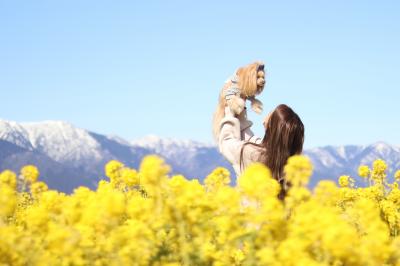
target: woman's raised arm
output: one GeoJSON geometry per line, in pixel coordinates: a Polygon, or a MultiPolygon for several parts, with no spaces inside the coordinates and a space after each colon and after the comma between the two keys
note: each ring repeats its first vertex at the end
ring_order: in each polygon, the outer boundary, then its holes
{"type": "Polygon", "coordinates": [[[235,117],[233,113],[228,106],[225,109],[225,116],[222,120],[220,124],[220,132],[218,140],[219,150],[230,163],[234,164],[238,164],[240,159],[240,155],[241,149],[244,143],[244,142],[241,138],[241,127],[239,119],[235,117]]]}
{"type": "Polygon", "coordinates": [[[252,121],[248,120],[247,117],[247,109],[245,108],[241,114],[238,117],[240,125],[241,136],[241,140],[243,140],[246,142],[250,142],[258,144],[261,143],[262,139],[254,135],[253,131],[251,130],[251,126],[253,125],[252,121]]]}

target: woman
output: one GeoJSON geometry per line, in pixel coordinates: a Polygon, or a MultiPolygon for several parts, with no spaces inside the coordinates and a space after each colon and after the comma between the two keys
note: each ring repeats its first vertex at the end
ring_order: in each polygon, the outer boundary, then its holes
{"type": "Polygon", "coordinates": [[[255,137],[251,130],[252,122],[247,119],[246,109],[237,117],[235,117],[229,107],[225,107],[225,116],[221,123],[221,129],[218,142],[220,151],[228,161],[232,164],[238,178],[244,169],[250,164],[256,162],[264,163],[271,171],[272,175],[281,185],[280,199],[284,198],[290,184],[285,181],[283,170],[285,164],[290,156],[302,153],[304,138],[304,126],[298,115],[287,105],[281,104],[265,118],[264,122],[265,134],[262,139],[255,137]]]}

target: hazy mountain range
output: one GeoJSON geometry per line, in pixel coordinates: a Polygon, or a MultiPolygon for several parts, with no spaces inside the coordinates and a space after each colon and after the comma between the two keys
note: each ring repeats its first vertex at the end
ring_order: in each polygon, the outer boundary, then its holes
{"type": "MultiPolygon", "coordinates": [[[[18,123],[10,121],[0,120],[0,171],[7,169],[17,171],[26,164],[33,164],[37,166],[41,173],[40,179],[48,183],[49,187],[70,193],[76,187],[82,185],[94,188],[99,180],[104,178],[104,166],[109,160],[116,159],[131,167],[137,168],[144,155],[151,154],[159,154],[172,166],[173,172],[182,174],[189,178],[195,178],[204,179],[215,167],[220,166],[226,167],[233,173],[232,168],[219,152],[216,146],[189,140],[164,139],[154,136],[149,136],[139,140],[127,141],[118,137],[99,134],[75,127],[69,123],[58,121],[47,121],[35,123],[18,123]]],[[[360,164],[371,164],[376,158],[383,158],[390,166],[390,175],[396,169],[400,169],[400,147],[380,142],[365,146],[345,146],[337,147],[329,146],[307,150],[303,152],[313,160],[315,169],[311,184],[311,186],[321,179],[335,179],[342,174],[349,174],[355,177],[357,169],[360,164]]]]}

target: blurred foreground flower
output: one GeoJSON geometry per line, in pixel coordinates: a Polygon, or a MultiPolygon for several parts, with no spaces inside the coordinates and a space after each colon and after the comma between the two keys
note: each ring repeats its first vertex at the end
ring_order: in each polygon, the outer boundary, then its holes
{"type": "Polygon", "coordinates": [[[36,182],[39,176],[39,171],[36,167],[36,166],[31,165],[27,165],[22,168],[20,172],[23,177],[28,183],[32,183],[36,182]]]}
{"type": "Polygon", "coordinates": [[[398,185],[400,170],[395,173],[396,181],[389,185],[386,179],[387,164],[379,159],[371,166],[360,166],[359,175],[365,178],[371,177],[369,186],[358,188],[350,176],[340,176],[338,185],[332,180],[321,180],[311,192],[307,187],[312,171],[312,165],[307,157],[299,156],[291,157],[284,169],[287,179],[291,184],[285,198],[281,200],[277,197],[282,187],[271,175],[271,171],[262,164],[253,164],[247,168],[237,182],[237,187],[230,187],[230,174],[227,169],[217,168],[205,178],[203,186],[197,179],[190,180],[181,175],[169,176],[170,167],[158,156],[146,156],[137,171],[117,161],[110,161],[105,167],[105,175],[110,179],[100,181],[96,191],[80,186],[70,195],[51,190],[42,182],[36,182],[40,172],[33,166],[27,166],[21,169],[21,175],[26,181],[17,178],[14,172],[7,170],[0,174],[0,265],[217,265],[290,265],[348,265],[353,266],[376,265],[400,265],[400,190],[398,185]]]}

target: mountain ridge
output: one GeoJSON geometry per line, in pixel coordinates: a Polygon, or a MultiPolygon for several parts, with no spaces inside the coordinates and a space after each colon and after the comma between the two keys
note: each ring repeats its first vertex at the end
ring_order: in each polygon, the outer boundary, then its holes
{"type": "MultiPolygon", "coordinates": [[[[129,141],[117,136],[107,136],[76,127],[69,123],[62,121],[26,122],[20,123],[0,119],[0,170],[11,169],[15,171],[24,164],[40,164],[41,178],[49,183],[51,187],[62,191],[71,192],[76,186],[83,185],[94,188],[99,180],[104,178],[104,165],[110,160],[118,160],[131,167],[138,168],[141,160],[147,154],[157,154],[161,156],[172,166],[173,174],[182,174],[189,178],[196,178],[203,179],[214,169],[218,166],[226,167],[234,176],[232,167],[223,157],[214,144],[190,140],[184,140],[169,138],[163,138],[153,135],[146,136],[140,139],[129,141]]],[[[305,150],[304,154],[312,160],[315,170],[311,183],[313,187],[321,178],[336,179],[342,174],[348,174],[354,176],[357,180],[357,169],[360,164],[372,165],[373,160],[380,158],[386,160],[390,168],[389,174],[400,167],[400,146],[388,144],[382,141],[378,141],[370,145],[351,145],[335,146],[329,145],[305,150]]]]}

